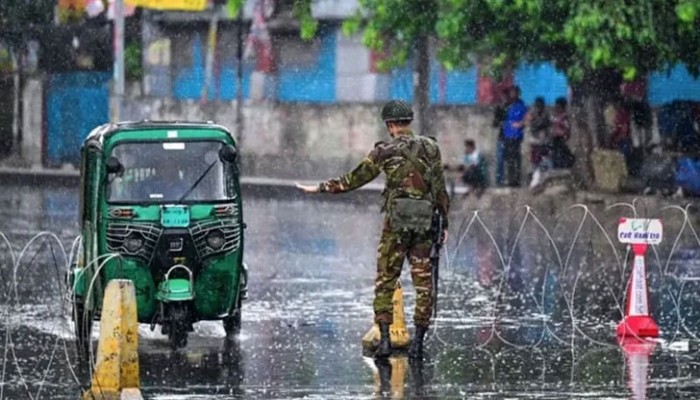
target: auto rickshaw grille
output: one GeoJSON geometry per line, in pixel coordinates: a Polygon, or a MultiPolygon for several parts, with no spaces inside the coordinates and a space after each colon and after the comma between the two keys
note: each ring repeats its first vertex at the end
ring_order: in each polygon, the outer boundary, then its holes
{"type": "Polygon", "coordinates": [[[226,218],[217,220],[195,223],[190,229],[190,233],[194,241],[199,257],[203,260],[213,255],[229,253],[237,251],[240,247],[241,241],[241,227],[236,218],[226,218]],[[216,250],[211,248],[207,242],[207,235],[214,230],[218,230],[222,232],[224,237],[224,243],[222,247],[216,250]]]}
{"type": "Polygon", "coordinates": [[[152,258],[155,252],[155,248],[162,233],[162,229],[155,224],[149,223],[110,223],[107,227],[106,237],[107,239],[107,248],[109,251],[136,258],[146,264],[150,264],[152,258]],[[126,245],[127,238],[132,235],[139,235],[143,241],[141,246],[135,251],[130,251],[126,245]]]}

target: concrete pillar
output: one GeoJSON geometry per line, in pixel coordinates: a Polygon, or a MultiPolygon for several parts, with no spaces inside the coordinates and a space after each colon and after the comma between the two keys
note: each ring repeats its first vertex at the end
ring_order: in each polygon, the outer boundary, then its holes
{"type": "Polygon", "coordinates": [[[23,161],[31,168],[38,168],[42,166],[43,138],[43,80],[35,78],[26,79],[22,97],[23,105],[22,128],[23,138],[20,150],[20,155],[23,161]]]}

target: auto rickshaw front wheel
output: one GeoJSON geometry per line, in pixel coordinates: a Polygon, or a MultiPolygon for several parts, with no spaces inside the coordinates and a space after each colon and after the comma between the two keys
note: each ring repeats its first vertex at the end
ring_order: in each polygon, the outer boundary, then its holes
{"type": "Polygon", "coordinates": [[[231,338],[239,334],[241,329],[241,309],[239,308],[234,311],[233,315],[228,316],[223,319],[223,323],[224,329],[228,338],[231,338]]]}
{"type": "Polygon", "coordinates": [[[166,331],[171,349],[176,350],[186,346],[188,333],[191,329],[189,309],[186,303],[180,302],[172,302],[167,305],[167,327],[166,331]]]}

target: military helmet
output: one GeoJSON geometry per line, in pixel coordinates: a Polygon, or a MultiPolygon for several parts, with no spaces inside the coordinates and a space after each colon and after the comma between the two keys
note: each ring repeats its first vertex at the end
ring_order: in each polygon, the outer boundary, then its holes
{"type": "Polygon", "coordinates": [[[404,101],[398,100],[392,100],[385,105],[382,110],[381,113],[382,120],[385,122],[392,121],[409,121],[409,122],[413,120],[413,113],[412,109],[410,105],[404,101]]]}

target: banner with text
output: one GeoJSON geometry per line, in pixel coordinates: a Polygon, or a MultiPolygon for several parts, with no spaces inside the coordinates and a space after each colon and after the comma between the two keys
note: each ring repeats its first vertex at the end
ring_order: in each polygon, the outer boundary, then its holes
{"type": "Polygon", "coordinates": [[[653,245],[661,243],[663,236],[663,229],[661,221],[657,219],[644,219],[622,218],[619,220],[618,231],[618,239],[621,243],[630,244],[651,244],[653,245]]]}

